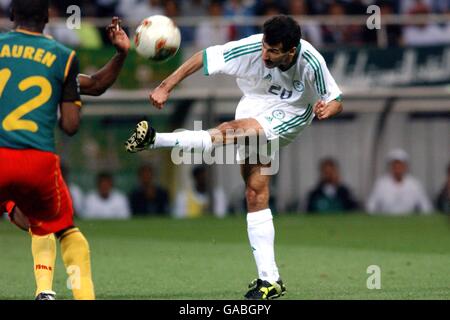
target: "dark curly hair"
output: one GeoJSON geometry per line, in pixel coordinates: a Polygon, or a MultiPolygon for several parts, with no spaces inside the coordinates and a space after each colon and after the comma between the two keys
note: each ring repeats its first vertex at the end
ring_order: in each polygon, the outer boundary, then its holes
{"type": "Polygon", "coordinates": [[[292,18],[288,16],[284,15],[278,15],[271,18],[264,23],[263,28],[264,38],[266,43],[272,46],[276,45],[281,43],[283,47],[283,51],[288,51],[294,47],[297,47],[300,41],[301,37],[301,29],[298,23],[292,18]]]}
{"type": "Polygon", "coordinates": [[[12,0],[11,5],[11,18],[14,18],[15,21],[29,22],[40,23],[44,23],[48,22],[49,0],[12,0]]]}

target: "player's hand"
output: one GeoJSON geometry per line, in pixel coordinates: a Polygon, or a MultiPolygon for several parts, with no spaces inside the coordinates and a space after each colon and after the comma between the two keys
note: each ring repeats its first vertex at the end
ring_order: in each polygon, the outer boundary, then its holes
{"type": "Polygon", "coordinates": [[[121,23],[122,22],[118,17],[114,17],[112,18],[112,22],[107,28],[108,36],[111,42],[116,48],[118,52],[119,53],[123,54],[127,54],[131,46],[130,41],[127,35],[123,29],[122,30],[121,23]]]}
{"type": "Polygon", "coordinates": [[[166,101],[168,100],[169,94],[168,90],[160,86],[158,86],[152,93],[151,91],[149,98],[151,103],[158,109],[162,109],[166,101]]]}
{"type": "Polygon", "coordinates": [[[316,102],[313,109],[315,114],[319,120],[321,120],[329,118],[331,115],[330,111],[327,107],[327,105],[325,101],[319,100],[320,101],[316,102]]]}

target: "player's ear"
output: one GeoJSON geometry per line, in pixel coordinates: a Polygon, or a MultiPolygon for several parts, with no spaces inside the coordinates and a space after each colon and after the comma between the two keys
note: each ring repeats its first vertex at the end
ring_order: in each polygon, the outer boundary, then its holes
{"type": "Polygon", "coordinates": [[[294,47],[289,50],[289,55],[294,56],[295,56],[295,55],[297,52],[297,47],[294,47]]]}

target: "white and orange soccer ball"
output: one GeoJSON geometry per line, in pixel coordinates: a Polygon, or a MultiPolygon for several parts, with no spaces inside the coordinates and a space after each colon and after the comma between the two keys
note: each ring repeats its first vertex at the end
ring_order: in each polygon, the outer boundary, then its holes
{"type": "Polygon", "coordinates": [[[172,19],[162,15],[156,15],[145,18],[137,28],[134,39],[136,50],[139,55],[147,59],[155,61],[163,61],[167,60],[175,55],[180,47],[181,37],[180,30],[172,19]]]}

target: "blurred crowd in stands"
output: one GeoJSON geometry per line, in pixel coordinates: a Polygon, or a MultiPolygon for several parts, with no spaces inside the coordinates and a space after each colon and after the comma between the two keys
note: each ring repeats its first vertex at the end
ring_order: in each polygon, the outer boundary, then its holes
{"type": "MultiPolygon", "coordinates": [[[[70,183],[71,178],[66,167],[62,166],[64,175],[72,195],[75,212],[79,217],[87,219],[126,219],[136,216],[171,216],[177,218],[193,218],[209,215],[213,215],[220,218],[230,215],[244,214],[247,210],[244,194],[244,190],[238,190],[236,199],[218,186],[209,187],[209,172],[206,166],[197,166],[192,169],[190,186],[179,191],[171,198],[169,192],[157,183],[154,170],[151,165],[142,165],[137,172],[136,185],[128,195],[114,187],[114,176],[107,172],[100,172],[96,178],[96,188],[85,194],[78,185],[70,183]]],[[[420,181],[409,172],[410,158],[403,149],[394,149],[386,155],[386,173],[376,179],[368,199],[356,199],[351,189],[341,177],[338,161],[331,157],[323,158],[318,165],[318,182],[307,194],[304,201],[295,201],[285,212],[306,212],[310,214],[338,214],[364,211],[370,214],[382,214],[394,216],[401,216],[413,214],[430,214],[434,212],[441,212],[450,215],[450,163],[448,166],[442,187],[438,194],[431,197],[427,194],[420,181]]],[[[276,212],[276,197],[272,195],[268,205],[276,212]]]]}
{"type": "MultiPolygon", "coordinates": [[[[151,15],[160,14],[175,18],[182,17],[223,17],[227,18],[244,17],[263,17],[282,13],[297,16],[302,15],[312,17],[319,15],[327,15],[337,17],[348,15],[368,15],[367,10],[368,6],[374,4],[379,6],[381,14],[405,14],[410,15],[435,13],[440,14],[450,14],[450,0],[96,0],[92,1],[82,0],[54,0],[51,11],[52,18],[69,16],[66,12],[68,5],[79,5],[83,17],[110,18],[116,15],[127,21],[138,21],[151,15]]],[[[377,45],[377,31],[368,29],[365,25],[338,25],[314,23],[303,25],[303,37],[317,47],[377,45]]],[[[223,25],[210,20],[201,19],[193,26],[180,26],[184,45],[193,45],[200,48],[241,38],[259,32],[261,26],[223,25]]],[[[386,26],[384,43],[388,46],[450,44],[450,23],[431,23],[386,26]]],[[[109,43],[103,29],[84,20],[82,30],[69,30],[64,23],[54,25],[48,28],[47,32],[53,35],[56,39],[74,47],[97,48],[109,43]]],[[[0,13],[6,17],[10,0],[0,0],[0,13]]],[[[135,23],[127,31],[132,34],[135,23]]]]}

